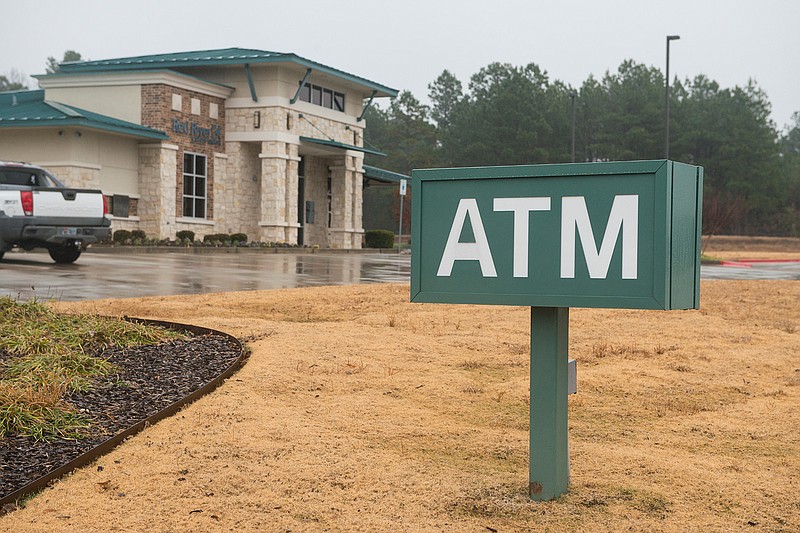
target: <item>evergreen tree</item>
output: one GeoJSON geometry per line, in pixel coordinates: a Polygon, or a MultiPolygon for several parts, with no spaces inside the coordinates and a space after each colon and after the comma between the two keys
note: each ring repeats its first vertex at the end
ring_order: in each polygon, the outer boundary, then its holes
{"type": "Polygon", "coordinates": [[[63,60],[59,62],[55,58],[51,56],[47,58],[46,71],[47,74],[52,74],[60,72],[60,64],[63,63],[82,60],[81,54],[73,50],[68,50],[64,52],[63,60]]]}

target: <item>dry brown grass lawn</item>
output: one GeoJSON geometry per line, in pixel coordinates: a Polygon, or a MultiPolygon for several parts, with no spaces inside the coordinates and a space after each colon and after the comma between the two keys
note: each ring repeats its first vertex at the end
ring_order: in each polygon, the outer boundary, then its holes
{"type": "Polygon", "coordinates": [[[60,305],[61,309],[164,319],[216,328],[247,339],[253,353],[244,368],[215,392],[133,438],[93,464],[70,475],[29,501],[26,508],[0,518],[0,531],[502,531],[799,531],[800,519],[800,282],[711,281],[702,283],[702,311],[572,310],[569,353],[578,360],[578,394],[569,399],[571,482],[569,493],[555,501],[535,504],[527,499],[529,310],[525,308],[409,304],[407,285],[377,285],[97,301],[60,305]]]}

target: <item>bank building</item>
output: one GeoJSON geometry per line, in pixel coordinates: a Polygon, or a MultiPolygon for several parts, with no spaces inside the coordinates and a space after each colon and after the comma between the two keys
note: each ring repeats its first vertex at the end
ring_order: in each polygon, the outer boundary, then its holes
{"type": "Polygon", "coordinates": [[[365,153],[379,153],[364,146],[365,112],[375,99],[397,96],[395,89],[292,54],[235,48],[61,63],[59,73],[36,76],[41,89],[0,93],[0,160],[24,161],[44,166],[72,187],[101,189],[108,200],[112,229],[143,230],[149,238],[174,239],[178,231],[191,230],[199,237],[215,233],[244,233],[252,241],[347,249],[362,247],[363,188],[369,180],[390,181],[392,174],[363,164],[365,153]]]}

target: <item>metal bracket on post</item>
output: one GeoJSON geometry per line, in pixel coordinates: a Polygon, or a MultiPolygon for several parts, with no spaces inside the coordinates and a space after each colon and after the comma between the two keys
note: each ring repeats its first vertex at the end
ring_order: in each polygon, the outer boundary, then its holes
{"type": "Polygon", "coordinates": [[[357,117],[357,122],[358,122],[362,121],[366,113],[370,107],[373,101],[373,100],[377,94],[377,90],[373,90],[373,91],[367,102],[364,106],[362,112],[358,118],[357,117]]]}
{"type": "Polygon", "coordinates": [[[247,63],[243,66],[245,67],[246,78],[248,82],[252,100],[257,103],[258,99],[249,63],[247,63]]]}
{"type": "Polygon", "coordinates": [[[543,307],[531,307],[530,415],[530,443],[529,494],[532,500],[551,500],[567,492],[569,480],[568,437],[567,407],[568,403],[568,350],[569,308],[543,307]]]}
{"type": "Polygon", "coordinates": [[[290,104],[295,104],[298,99],[302,90],[302,89],[311,73],[312,73],[312,69],[308,68],[303,78],[299,81],[299,85],[297,90],[294,96],[290,100],[290,104]]]}

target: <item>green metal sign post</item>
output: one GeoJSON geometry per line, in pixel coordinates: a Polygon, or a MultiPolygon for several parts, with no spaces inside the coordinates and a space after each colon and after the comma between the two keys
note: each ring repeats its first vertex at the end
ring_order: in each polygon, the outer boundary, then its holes
{"type": "Polygon", "coordinates": [[[567,396],[567,385],[569,308],[531,307],[530,414],[530,428],[529,495],[534,500],[550,500],[566,492],[569,479],[567,396]]]}
{"type": "Polygon", "coordinates": [[[412,175],[415,198],[412,215],[412,255],[411,302],[523,305],[531,307],[530,456],[529,496],[537,500],[549,500],[566,492],[569,480],[567,425],[569,307],[652,309],[699,309],[702,168],[665,160],[626,162],[414,170],[412,175]]]}

